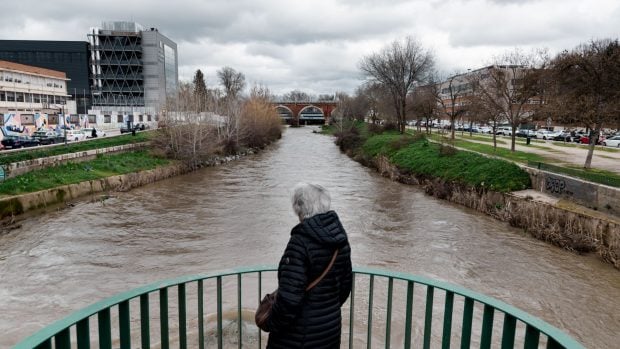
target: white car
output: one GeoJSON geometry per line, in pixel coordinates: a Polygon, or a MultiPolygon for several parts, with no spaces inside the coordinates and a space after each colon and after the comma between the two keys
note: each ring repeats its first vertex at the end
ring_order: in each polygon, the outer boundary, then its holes
{"type": "Polygon", "coordinates": [[[105,131],[102,130],[97,128],[82,128],[81,131],[85,134],[86,138],[92,138],[93,129],[95,130],[97,138],[98,137],[105,137],[106,135],[105,131]]]}
{"type": "Polygon", "coordinates": [[[85,139],[86,137],[86,135],[81,131],[83,130],[66,130],[66,137],[67,141],[80,141],[85,139]]]}
{"type": "Polygon", "coordinates": [[[620,136],[613,136],[603,141],[603,145],[606,146],[612,147],[616,147],[620,148],[620,136]]]}
{"type": "Polygon", "coordinates": [[[557,132],[546,130],[542,129],[544,130],[538,130],[535,135],[537,139],[549,140],[553,140],[553,138],[560,135],[561,133],[562,132],[557,132]]]}

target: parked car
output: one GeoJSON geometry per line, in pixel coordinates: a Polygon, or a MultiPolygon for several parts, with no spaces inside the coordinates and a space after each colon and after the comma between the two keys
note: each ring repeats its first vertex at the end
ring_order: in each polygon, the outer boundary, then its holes
{"type": "MultiPolygon", "coordinates": [[[[590,144],[590,140],[589,135],[581,135],[578,140],[578,143],[585,144],[590,144]]],[[[597,145],[601,144],[601,138],[599,137],[596,142],[597,145]]]]}
{"type": "Polygon", "coordinates": [[[536,132],[533,130],[525,129],[521,129],[517,131],[516,136],[519,137],[525,137],[536,138],[536,132]]]}
{"type": "Polygon", "coordinates": [[[553,140],[556,141],[572,142],[573,138],[570,133],[566,132],[562,132],[554,137],[553,136],[553,140]]]}
{"type": "Polygon", "coordinates": [[[511,136],[512,134],[512,128],[510,127],[498,127],[496,132],[496,136],[497,135],[511,136]]]}
{"type": "Polygon", "coordinates": [[[23,135],[17,136],[11,135],[5,137],[1,142],[4,148],[9,149],[13,149],[20,148],[37,146],[40,144],[38,139],[33,138],[29,136],[23,135]]]}
{"type": "Polygon", "coordinates": [[[80,130],[66,130],[66,137],[68,141],[80,141],[85,139],[86,137],[86,135],[80,130]]]}
{"type": "Polygon", "coordinates": [[[82,128],[81,131],[85,134],[86,138],[93,138],[93,130],[95,130],[96,137],[104,137],[106,136],[106,132],[98,128],[82,128]]]}
{"type": "Polygon", "coordinates": [[[51,130],[41,130],[34,132],[32,137],[38,140],[41,145],[46,145],[65,142],[64,141],[64,137],[51,130]]]}
{"type": "Polygon", "coordinates": [[[559,135],[562,132],[556,132],[543,129],[544,130],[538,130],[536,133],[536,138],[539,139],[547,140],[551,140],[555,137],[559,135]]]}
{"type": "Polygon", "coordinates": [[[620,148],[620,135],[616,135],[618,136],[613,136],[609,138],[604,140],[603,143],[604,146],[615,147],[616,147],[620,148]]]}
{"type": "MultiPolygon", "coordinates": [[[[135,131],[140,131],[145,130],[150,128],[150,126],[146,124],[142,123],[137,123],[134,128],[137,130],[135,131]]],[[[426,123],[424,122],[422,126],[425,126],[426,123]]]]}

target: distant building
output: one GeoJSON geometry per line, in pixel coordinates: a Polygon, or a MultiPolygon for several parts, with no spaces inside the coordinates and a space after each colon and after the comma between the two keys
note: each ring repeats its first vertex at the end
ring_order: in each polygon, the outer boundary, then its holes
{"type": "Polygon", "coordinates": [[[64,72],[0,60],[0,115],[8,114],[19,115],[23,126],[35,125],[35,114],[52,114],[57,115],[67,112],[67,100],[72,97],[67,92],[67,87],[69,80],[64,72]]]}
{"type": "Polygon", "coordinates": [[[8,61],[36,67],[46,68],[52,70],[66,73],[66,77],[69,79],[66,84],[66,91],[72,96],[68,99],[76,100],[77,104],[77,110],[72,111],[73,113],[86,114],[89,107],[91,94],[90,90],[89,67],[89,57],[88,42],[84,41],[49,41],[27,40],[0,40],[0,60],[8,61]]]}
{"type": "Polygon", "coordinates": [[[93,109],[107,113],[117,111],[126,114],[132,114],[129,121],[133,121],[133,114],[140,113],[157,115],[165,109],[166,97],[176,92],[178,84],[178,64],[177,45],[161,33],[155,28],[145,29],[139,24],[132,22],[104,22],[100,28],[91,28],[88,35],[90,46],[90,67],[91,71],[93,102],[93,109]]]}

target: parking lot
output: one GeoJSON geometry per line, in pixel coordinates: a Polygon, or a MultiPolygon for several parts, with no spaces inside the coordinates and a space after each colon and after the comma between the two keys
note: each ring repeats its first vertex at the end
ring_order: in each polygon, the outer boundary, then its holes
{"type": "MultiPolygon", "coordinates": [[[[525,144],[525,139],[518,137],[515,146],[515,150],[524,152],[533,153],[543,156],[551,160],[550,163],[561,165],[568,165],[580,167],[584,165],[588,150],[586,144],[567,143],[559,141],[545,141],[533,139],[529,146],[525,144]]],[[[592,167],[595,168],[614,172],[620,174],[620,150],[610,147],[597,146],[594,152],[592,160],[592,167]]],[[[491,143],[477,140],[469,138],[469,133],[456,132],[456,136],[461,139],[476,143],[491,144],[491,143]]],[[[510,149],[510,137],[504,136],[496,136],[504,142],[498,142],[497,146],[510,149]]],[[[491,135],[473,134],[477,137],[492,137],[491,135]]]]}

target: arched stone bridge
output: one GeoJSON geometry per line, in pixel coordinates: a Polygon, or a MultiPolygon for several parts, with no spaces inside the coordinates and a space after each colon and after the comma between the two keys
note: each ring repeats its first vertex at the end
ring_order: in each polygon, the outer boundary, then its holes
{"type": "Polygon", "coordinates": [[[329,122],[333,112],[336,108],[336,101],[321,101],[319,102],[272,102],[281,118],[290,124],[324,124],[329,122]]]}

